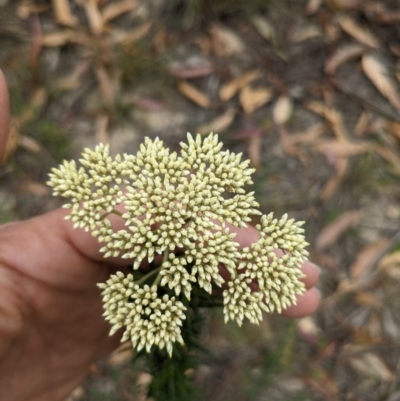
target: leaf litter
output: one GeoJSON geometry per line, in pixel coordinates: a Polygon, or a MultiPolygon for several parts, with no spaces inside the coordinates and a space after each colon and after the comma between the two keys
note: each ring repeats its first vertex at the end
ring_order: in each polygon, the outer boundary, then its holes
{"type": "MultiPolygon", "coordinates": [[[[138,0],[99,1],[95,0],[54,0],[48,4],[36,4],[23,0],[17,4],[7,0],[0,10],[0,37],[15,40],[11,46],[0,48],[0,64],[10,79],[13,105],[12,128],[0,192],[16,199],[15,213],[22,219],[55,207],[41,200],[39,208],[29,196],[46,199],[45,174],[58,156],[50,154],[51,142],[61,147],[62,139],[51,123],[66,129],[74,150],[101,140],[123,149],[136,146],[143,135],[157,136],[177,144],[185,131],[218,131],[228,147],[243,152],[258,169],[255,179],[263,208],[278,212],[286,208],[305,221],[313,259],[322,266],[323,303],[317,315],[292,326],[274,317],[259,331],[249,331],[242,337],[223,326],[214,325],[204,339],[220,360],[219,366],[202,362],[198,380],[203,380],[203,399],[251,400],[244,384],[251,381],[255,393],[272,401],[297,398],[296,389],[286,394],[263,370],[272,350],[285,350],[278,358],[290,369],[275,368],[281,383],[295,378],[307,400],[350,398],[388,401],[396,392],[396,374],[400,356],[397,350],[400,319],[398,311],[400,270],[398,217],[380,218],[369,224],[365,218],[377,204],[383,215],[399,200],[400,158],[400,97],[396,59],[400,52],[394,40],[400,12],[396,1],[309,0],[304,2],[283,1],[279,6],[248,2],[243,9],[240,2],[219,3],[191,9],[188,2],[171,1],[170,7],[138,0]],[[23,70],[27,34],[34,60],[23,70]],[[192,57],[207,61],[202,64],[185,64],[192,57]],[[124,126],[128,135],[116,135],[124,126]],[[242,372],[251,372],[249,380],[242,372]]],[[[92,377],[73,394],[76,399],[90,399],[91,390],[117,367],[119,384],[113,398],[124,400],[145,400],[143,389],[152,378],[126,370],[129,354],[93,368],[92,377]],[[136,398],[132,389],[137,383],[142,389],[136,398]]]]}

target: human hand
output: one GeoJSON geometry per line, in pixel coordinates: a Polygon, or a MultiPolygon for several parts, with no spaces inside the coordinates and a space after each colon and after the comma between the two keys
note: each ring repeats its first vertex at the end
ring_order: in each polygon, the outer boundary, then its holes
{"type": "MultiPolygon", "coordinates": [[[[26,221],[7,224],[0,227],[0,394],[7,394],[8,401],[61,401],[78,385],[94,361],[109,354],[119,344],[120,335],[109,337],[109,323],[103,320],[101,297],[96,283],[105,282],[110,274],[125,267],[127,261],[120,259],[103,259],[97,240],[81,230],[73,230],[71,222],[63,220],[67,212],[61,209],[26,221]]],[[[308,291],[298,299],[298,303],[284,312],[285,316],[298,317],[312,313],[318,305],[320,296],[314,287],[319,275],[318,268],[306,261],[302,268],[306,276],[304,280],[308,291]]],[[[3,153],[7,136],[9,115],[6,87],[4,77],[0,72],[0,160],[3,153]]],[[[247,246],[258,238],[257,232],[252,226],[245,229],[237,229],[238,235],[235,240],[243,246],[247,246]]]]}

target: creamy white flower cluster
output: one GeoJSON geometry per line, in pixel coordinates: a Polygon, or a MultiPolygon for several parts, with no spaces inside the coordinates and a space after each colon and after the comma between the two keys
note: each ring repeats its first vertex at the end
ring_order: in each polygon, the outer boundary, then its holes
{"type": "Polygon", "coordinates": [[[143,261],[153,262],[158,270],[151,274],[155,284],[140,286],[132,274],[125,276],[121,273],[113,274],[106,283],[101,284],[106,319],[110,321],[112,327],[111,334],[125,326],[124,340],[130,338],[135,348],[150,351],[153,345],[166,349],[171,355],[174,342],[183,343],[180,328],[185,318],[186,309],[180,299],[190,300],[194,285],[211,294],[214,286],[222,286],[225,281],[219,272],[222,265],[231,276],[223,293],[225,320],[235,320],[241,325],[245,317],[253,323],[259,323],[262,318],[262,310],[269,312],[280,311],[296,302],[296,296],[305,291],[300,266],[307,256],[306,245],[301,224],[287,219],[286,215],[279,220],[270,215],[262,217],[259,225],[260,239],[249,247],[241,250],[229,226],[246,227],[251,215],[260,214],[253,192],[246,192],[244,186],[252,184],[251,176],[255,169],[249,168],[249,161],[242,161],[241,156],[222,150],[217,135],[211,134],[203,139],[199,134],[195,139],[188,133],[188,143],[181,143],[181,154],[172,152],[157,138],[153,140],[146,138],[136,155],[110,157],[108,145],[98,145],[94,151],[87,149],[82,153],[81,168],[74,161],[66,162],[50,174],[49,185],[53,187],[55,194],[71,199],[65,207],[71,209],[69,217],[75,226],[88,230],[104,245],[101,249],[105,257],[120,257],[132,260],[134,270],[138,269],[143,261]],[[119,215],[118,230],[109,219],[113,215],[119,215]],[[175,296],[165,295],[172,290],[175,296]]]}
{"type": "Polygon", "coordinates": [[[159,298],[156,285],[151,287],[146,285],[142,288],[134,282],[133,275],[129,274],[125,277],[122,272],[118,272],[103,283],[97,285],[102,289],[104,312],[105,319],[112,323],[111,335],[121,328],[126,327],[124,334],[121,341],[131,340],[132,344],[138,351],[145,347],[148,353],[153,344],[161,349],[165,347],[171,356],[174,342],[184,344],[180,328],[185,317],[186,309],[182,303],[174,297],[164,296],[159,298]]]}

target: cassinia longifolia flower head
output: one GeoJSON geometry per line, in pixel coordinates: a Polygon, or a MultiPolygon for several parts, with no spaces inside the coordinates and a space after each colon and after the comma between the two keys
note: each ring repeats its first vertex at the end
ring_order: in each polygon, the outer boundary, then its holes
{"type": "Polygon", "coordinates": [[[64,207],[71,210],[67,217],[75,227],[90,231],[102,245],[104,257],[118,257],[133,259],[133,273],[145,261],[153,263],[154,271],[147,274],[144,279],[135,280],[134,274],[115,273],[106,282],[98,285],[102,290],[105,318],[112,325],[111,334],[124,327],[123,341],[129,339],[137,350],[144,348],[149,352],[154,345],[172,354],[174,342],[183,343],[181,328],[194,285],[211,294],[214,285],[221,286],[225,281],[219,272],[222,265],[231,276],[223,293],[225,321],[233,320],[241,325],[245,317],[251,322],[257,324],[262,320],[262,311],[279,312],[296,302],[296,296],[305,292],[300,267],[308,255],[301,222],[296,222],[285,215],[279,220],[271,214],[261,216],[260,224],[256,226],[260,233],[260,240],[241,250],[229,226],[246,227],[253,215],[260,214],[253,192],[246,192],[245,186],[253,183],[250,178],[255,169],[249,168],[249,160],[241,161],[242,155],[221,150],[222,144],[213,133],[203,139],[199,134],[194,138],[188,133],[188,143],[181,143],[181,153],[172,152],[157,138],[153,140],[146,138],[136,155],[110,157],[108,145],[99,144],[94,150],[84,149],[79,168],[74,161],[66,161],[58,168],[53,169],[48,183],[53,189],[53,193],[69,199],[64,207]],[[116,229],[109,218],[116,213],[123,221],[124,229],[116,229]],[[148,276],[154,278],[152,286],[142,284],[148,276]]]}

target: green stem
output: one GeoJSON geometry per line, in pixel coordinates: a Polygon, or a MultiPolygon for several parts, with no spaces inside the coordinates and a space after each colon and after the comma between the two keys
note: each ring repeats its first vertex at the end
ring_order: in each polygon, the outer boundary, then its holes
{"type": "MultiPolygon", "coordinates": [[[[166,248],[164,251],[163,258],[162,262],[159,268],[157,269],[161,270],[161,267],[163,263],[167,261],[169,254],[169,248],[166,248]]],[[[162,277],[160,272],[154,281],[153,285],[158,286],[160,282],[162,277]]]]}
{"type": "Polygon", "coordinates": [[[147,281],[147,279],[154,275],[154,274],[159,273],[160,269],[161,271],[161,266],[160,266],[153,270],[152,270],[147,274],[135,282],[137,284],[141,284],[146,281],[147,281]]]}
{"type": "Polygon", "coordinates": [[[122,213],[114,209],[113,208],[113,212],[112,210],[109,214],[109,212],[105,212],[105,213],[101,215],[101,219],[103,219],[109,215],[112,214],[114,214],[120,217],[122,217],[122,213]]]}

